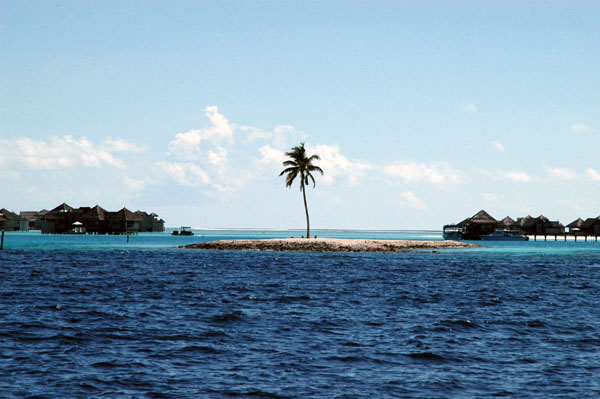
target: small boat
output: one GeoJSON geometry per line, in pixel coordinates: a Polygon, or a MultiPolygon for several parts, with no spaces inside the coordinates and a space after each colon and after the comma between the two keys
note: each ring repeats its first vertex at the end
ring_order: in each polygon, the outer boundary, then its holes
{"type": "Polygon", "coordinates": [[[443,239],[446,240],[462,240],[463,238],[464,232],[464,228],[453,225],[445,225],[443,228],[443,239]]]}
{"type": "Polygon", "coordinates": [[[517,233],[519,232],[503,229],[496,229],[493,234],[486,235],[482,235],[481,238],[482,240],[493,241],[528,241],[530,237],[517,233]]]}
{"type": "Polygon", "coordinates": [[[174,230],[172,233],[172,235],[179,236],[193,236],[194,234],[189,226],[183,226],[178,230],[174,230]]]}

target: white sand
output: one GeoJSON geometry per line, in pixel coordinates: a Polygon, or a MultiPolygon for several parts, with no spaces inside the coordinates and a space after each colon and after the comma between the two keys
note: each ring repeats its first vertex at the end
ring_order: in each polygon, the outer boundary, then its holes
{"type": "Polygon", "coordinates": [[[197,244],[187,245],[183,248],[206,249],[235,250],[260,250],[283,251],[306,251],[329,252],[405,252],[409,250],[420,249],[433,249],[467,247],[478,247],[478,245],[453,241],[426,241],[404,240],[382,240],[358,239],[310,238],[311,239],[297,238],[287,238],[285,239],[228,240],[215,241],[197,244]]]}

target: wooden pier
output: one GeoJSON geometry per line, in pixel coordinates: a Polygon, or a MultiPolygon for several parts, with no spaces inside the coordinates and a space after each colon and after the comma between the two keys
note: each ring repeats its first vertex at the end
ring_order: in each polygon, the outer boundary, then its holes
{"type": "Polygon", "coordinates": [[[584,242],[593,241],[598,243],[598,235],[589,235],[578,233],[579,234],[567,233],[562,234],[542,235],[532,234],[534,235],[529,235],[530,239],[532,236],[533,241],[537,241],[538,236],[541,240],[542,236],[544,241],[548,241],[548,238],[552,239],[553,236],[554,241],[558,241],[559,237],[563,239],[565,242],[569,239],[573,239],[576,243],[578,240],[578,238],[581,239],[583,238],[584,242]]]}

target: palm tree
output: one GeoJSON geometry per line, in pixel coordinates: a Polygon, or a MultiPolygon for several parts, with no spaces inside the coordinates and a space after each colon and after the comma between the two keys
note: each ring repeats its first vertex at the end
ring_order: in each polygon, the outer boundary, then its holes
{"type": "Polygon", "coordinates": [[[300,189],[303,195],[307,226],[307,233],[306,237],[310,239],[310,230],[309,215],[307,205],[305,190],[305,186],[309,184],[309,179],[313,181],[313,189],[316,184],[313,176],[310,172],[320,172],[323,176],[323,171],[320,167],[313,165],[312,161],[321,159],[317,154],[307,157],[304,145],[302,142],[299,146],[292,147],[291,151],[285,153],[290,159],[283,162],[283,164],[286,168],[279,175],[287,174],[286,179],[286,187],[291,187],[298,174],[300,177],[300,189]]]}

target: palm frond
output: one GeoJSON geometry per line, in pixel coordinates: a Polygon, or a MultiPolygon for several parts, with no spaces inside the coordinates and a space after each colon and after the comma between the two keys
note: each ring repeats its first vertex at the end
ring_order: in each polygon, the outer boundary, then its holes
{"type": "Polygon", "coordinates": [[[310,165],[307,169],[312,172],[312,171],[316,171],[321,173],[322,176],[324,174],[323,170],[319,167],[315,165],[310,165]]]}
{"type": "Polygon", "coordinates": [[[288,188],[292,186],[293,182],[299,173],[296,171],[291,171],[286,177],[286,187],[288,187],[288,188]]]}
{"type": "Polygon", "coordinates": [[[314,177],[310,172],[318,172],[324,174],[323,170],[318,166],[315,165],[311,162],[322,159],[318,154],[314,154],[309,157],[306,154],[305,144],[303,141],[300,145],[292,147],[290,151],[286,152],[285,155],[290,158],[283,162],[283,166],[286,167],[280,174],[279,176],[286,174],[286,187],[290,187],[298,175],[300,175],[300,188],[301,190],[312,181],[314,188],[316,184],[314,177]]]}
{"type": "Polygon", "coordinates": [[[307,186],[308,184],[308,178],[309,176],[313,183],[313,189],[316,185],[316,183],[314,178],[312,174],[308,173],[307,174],[307,186]]]}
{"type": "Polygon", "coordinates": [[[280,173],[279,177],[286,173],[290,173],[295,171],[296,175],[299,168],[297,167],[290,167],[285,169],[280,173]]]}

